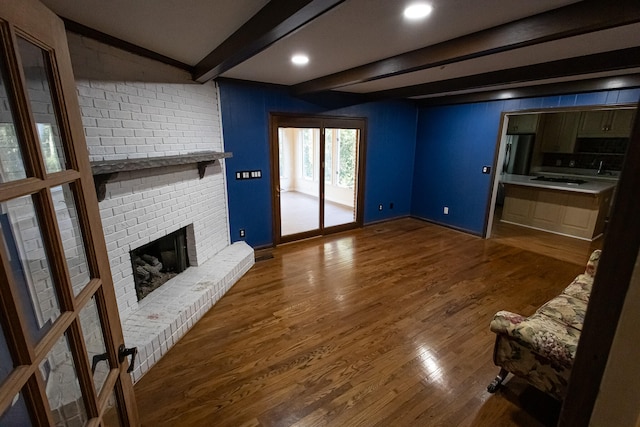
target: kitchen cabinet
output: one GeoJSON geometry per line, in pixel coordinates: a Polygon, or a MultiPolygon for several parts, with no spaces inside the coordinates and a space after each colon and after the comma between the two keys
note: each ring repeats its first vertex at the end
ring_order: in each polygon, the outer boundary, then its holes
{"type": "Polygon", "coordinates": [[[621,109],[617,110],[602,110],[586,111],[581,114],[580,124],[577,137],[628,137],[630,134],[635,114],[635,110],[629,109],[621,109]]]}
{"type": "Polygon", "coordinates": [[[574,151],[580,116],[580,112],[568,112],[566,113],[553,113],[545,114],[543,118],[541,137],[541,151],[549,153],[573,153],[574,151]]]}
{"type": "Polygon", "coordinates": [[[539,114],[522,114],[520,115],[509,115],[508,120],[507,130],[507,134],[525,134],[536,133],[538,125],[539,114]]]}
{"type": "Polygon", "coordinates": [[[597,193],[584,193],[537,187],[505,184],[505,197],[501,221],[536,229],[587,240],[594,240],[602,235],[610,201],[613,193],[613,186],[597,193]]]}

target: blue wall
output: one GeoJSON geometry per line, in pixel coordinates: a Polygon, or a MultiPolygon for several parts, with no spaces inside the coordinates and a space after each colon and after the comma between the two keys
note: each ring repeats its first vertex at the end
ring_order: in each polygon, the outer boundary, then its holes
{"type": "Polygon", "coordinates": [[[290,96],[285,88],[250,84],[234,81],[222,80],[219,84],[225,150],[233,153],[233,158],[225,160],[229,203],[230,230],[232,242],[239,240],[239,229],[245,229],[247,243],[254,247],[272,245],[273,239],[269,134],[269,112],[337,115],[366,118],[368,127],[367,139],[364,223],[410,215],[411,205],[411,188],[416,137],[417,109],[409,102],[388,102],[370,103],[332,110],[290,96]],[[250,180],[235,180],[235,171],[262,169],[262,179],[250,180]],[[384,204],[384,211],[378,211],[378,204],[384,204]],[[393,210],[388,209],[391,202],[395,204],[393,210]]]}
{"type": "Polygon", "coordinates": [[[255,247],[270,246],[273,242],[269,134],[269,113],[295,113],[358,117],[366,117],[368,126],[366,160],[364,222],[369,223],[410,215],[480,235],[484,233],[485,214],[490,200],[492,174],[481,174],[482,166],[493,165],[502,113],[522,110],[580,106],[636,103],[640,97],[640,89],[602,92],[487,102],[440,107],[418,108],[408,102],[392,101],[362,104],[340,109],[330,109],[290,96],[285,88],[224,80],[219,82],[225,150],[233,152],[233,158],[226,160],[231,240],[238,241],[240,229],[246,229],[246,242],[255,247]],[[235,180],[236,170],[263,170],[262,180],[235,180]],[[449,206],[449,215],[443,215],[443,206],[449,206]],[[378,211],[378,204],[384,205],[383,211],[378,211]],[[393,210],[389,209],[390,202],[394,204],[393,210]]]}
{"type": "Polygon", "coordinates": [[[419,109],[411,212],[413,216],[461,229],[479,235],[484,233],[485,214],[489,203],[492,175],[481,173],[483,165],[492,165],[497,147],[501,113],[521,110],[596,105],[606,105],[628,103],[637,103],[640,98],[640,89],[635,89],[513,100],[498,101],[419,109]],[[449,215],[444,215],[443,206],[449,206],[449,215]]]}

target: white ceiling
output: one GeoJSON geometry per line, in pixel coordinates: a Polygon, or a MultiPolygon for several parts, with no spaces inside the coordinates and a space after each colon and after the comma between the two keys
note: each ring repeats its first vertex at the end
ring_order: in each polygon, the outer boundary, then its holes
{"type": "Polygon", "coordinates": [[[229,36],[268,2],[268,0],[40,0],[57,14],[61,16],[112,36],[193,66],[229,36]]]}
{"type": "MultiPolygon", "coordinates": [[[[272,44],[260,52],[223,73],[222,77],[286,85],[293,85],[452,39],[577,2],[572,0],[429,0],[434,9],[430,17],[421,22],[406,22],[402,16],[403,8],[413,1],[407,0],[346,0],[301,28],[272,44]],[[290,61],[291,54],[303,52],[309,55],[310,61],[306,67],[294,67],[290,61]]],[[[265,0],[81,0],[41,0],[57,14],[78,23],[192,66],[197,64],[269,2],[265,0]]],[[[359,93],[367,93],[511,68],[630,47],[640,47],[640,23],[545,43],[366,82],[341,86],[338,90],[359,93]]],[[[628,71],[612,71],[606,75],[622,74],[628,71]]]]}
{"type": "Polygon", "coordinates": [[[322,76],[434,44],[575,2],[575,0],[540,0],[532,1],[510,0],[432,0],[433,12],[426,20],[419,22],[406,22],[402,17],[403,7],[411,1],[375,0],[349,0],[314,21],[302,30],[273,45],[264,51],[222,75],[227,77],[289,85],[296,84],[322,76]],[[311,59],[307,67],[298,70],[290,66],[289,57],[295,51],[306,51],[311,59]]]}

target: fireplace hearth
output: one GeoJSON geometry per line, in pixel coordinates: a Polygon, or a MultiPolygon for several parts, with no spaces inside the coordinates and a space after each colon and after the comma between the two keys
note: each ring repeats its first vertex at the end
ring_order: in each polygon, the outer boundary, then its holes
{"type": "Polygon", "coordinates": [[[166,282],[188,268],[189,264],[188,260],[186,240],[186,226],[157,240],[131,251],[131,258],[134,274],[135,290],[139,302],[153,291],[161,286],[166,282]]]}

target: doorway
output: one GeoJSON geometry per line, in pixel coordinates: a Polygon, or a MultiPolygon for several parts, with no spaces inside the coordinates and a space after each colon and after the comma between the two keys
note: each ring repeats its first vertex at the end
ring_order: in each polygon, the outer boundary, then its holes
{"type": "Polygon", "coordinates": [[[363,165],[365,119],[273,115],[271,121],[272,181],[274,228],[274,242],[278,244],[355,228],[362,225],[363,165]]]}

